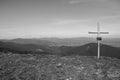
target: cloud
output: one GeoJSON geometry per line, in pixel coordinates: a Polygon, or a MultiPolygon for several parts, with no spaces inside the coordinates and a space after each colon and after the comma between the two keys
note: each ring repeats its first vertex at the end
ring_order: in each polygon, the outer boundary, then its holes
{"type": "Polygon", "coordinates": [[[93,20],[91,19],[54,19],[52,24],[57,25],[62,25],[71,24],[83,22],[87,22],[93,20]]]}
{"type": "Polygon", "coordinates": [[[85,22],[85,23],[88,22],[86,23],[94,21],[93,22],[101,21],[108,20],[116,19],[114,20],[116,20],[120,19],[120,15],[114,15],[112,16],[103,16],[95,18],[91,18],[83,19],[53,19],[52,22],[53,25],[65,25],[74,24],[81,23],[81,24],[85,22]]]}
{"type": "Polygon", "coordinates": [[[88,3],[93,2],[91,3],[96,2],[106,2],[107,1],[107,2],[111,0],[70,0],[69,1],[69,3],[72,4],[84,3],[88,3]]]}
{"type": "Polygon", "coordinates": [[[94,1],[99,1],[97,0],[69,0],[69,3],[72,4],[85,3],[93,2],[94,1]]]}
{"type": "Polygon", "coordinates": [[[60,19],[62,20],[57,20],[53,23],[58,25],[67,24],[68,24],[80,22],[80,20],[69,20],[65,19],[67,20],[63,19],[65,20],[60,19]]]}
{"type": "Polygon", "coordinates": [[[79,0],[73,0],[68,2],[71,4],[75,4],[80,3],[82,2],[79,0]]]}
{"type": "Polygon", "coordinates": [[[108,19],[112,20],[110,19],[115,19],[120,18],[120,15],[115,15],[111,16],[105,16],[98,18],[102,20],[108,19]]]}

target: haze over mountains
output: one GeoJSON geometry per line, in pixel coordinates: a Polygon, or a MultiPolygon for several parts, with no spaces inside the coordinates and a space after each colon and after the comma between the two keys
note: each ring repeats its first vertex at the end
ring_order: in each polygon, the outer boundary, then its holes
{"type": "MultiPolygon", "coordinates": [[[[30,38],[26,39],[24,38],[20,38],[8,40],[1,40],[5,42],[10,42],[24,44],[30,44],[41,45],[56,46],[79,46],[90,43],[95,43],[96,41],[96,39],[94,38],[83,37],[80,37],[76,38],[30,38]]],[[[120,47],[120,38],[104,38],[102,42],[104,44],[105,44],[115,47],[120,47]]]]}
{"type": "MultiPolygon", "coordinates": [[[[96,56],[97,54],[97,44],[95,43],[95,39],[93,38],[67,38],[63,39],[53,38],[43,38],[39,39],[21,39],[5,40],[1,40],[0,45],[0,50],[4,52],[4,51],[8,51],[18,53],[26,53],[24,54],[31,53],[46,54],[55,55],[61,55],[65,56],[72,55],[91,56],[96,56]]],[[[104,39],[103,43],[101,45],[101,55],[103,56],[120,58],[120,43],[119,39],[104,39]],[[106,44],[103,44],[104,43],[106,44]]]]}

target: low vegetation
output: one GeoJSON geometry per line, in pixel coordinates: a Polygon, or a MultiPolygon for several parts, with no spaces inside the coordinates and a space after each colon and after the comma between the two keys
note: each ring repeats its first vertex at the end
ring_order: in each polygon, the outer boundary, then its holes
{"type": "Polygon", "coordinates": [[[120,80],[120,60],[115,58],[103,57],[102,57],[98,60],[96,57],[92,56],[93,57],[87,56],[64,56],[48,55],[30,54],[14,54],[10,52],[5,53],[1,52],[0,55],[0,80],[120,80]]]}

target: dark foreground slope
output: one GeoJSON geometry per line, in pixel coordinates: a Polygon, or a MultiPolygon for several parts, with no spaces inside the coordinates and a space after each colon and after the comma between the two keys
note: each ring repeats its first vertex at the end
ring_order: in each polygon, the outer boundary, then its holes
{"type": "Polygon", "coordinates": [[[35,56],[28,54],[14,54],[10,53],[6,54],[2,53],[0,55],[0,80],[120,80],[120,60],[118,59],[113,59],[105,57],[99,60],[94,57],[69,56],[65,57],[55,56],[51,55],[53,56],[48,55],[44,56],[38,55],[33,55],[35,56]]]}

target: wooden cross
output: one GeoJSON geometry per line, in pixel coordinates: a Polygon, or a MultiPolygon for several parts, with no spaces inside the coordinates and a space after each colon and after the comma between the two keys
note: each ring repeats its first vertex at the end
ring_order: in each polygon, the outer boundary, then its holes
{"type": "Polygon", "coordinates": [[[97,32],[87,32],[90,34],[97,34],[97,38],[96,38],[98,46],[97,53],[97,57],[99,60],[100,56],[100,44],[102,40],[102,36],[101,38],[100,34],[109,34],[109,32],[100,32],[100,27],[98,21],[97,23],[97,32]]]}

